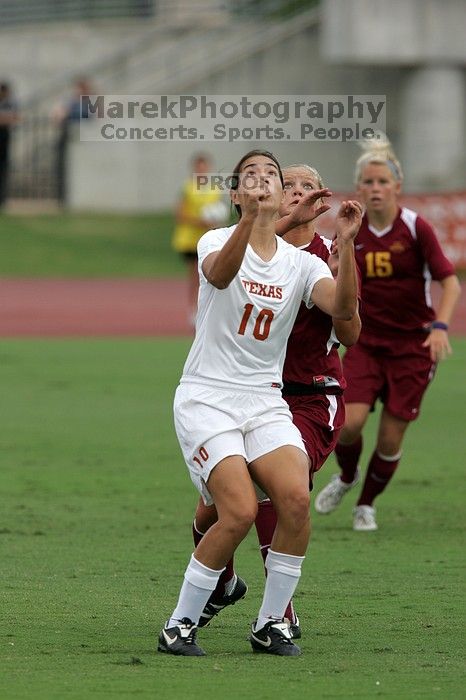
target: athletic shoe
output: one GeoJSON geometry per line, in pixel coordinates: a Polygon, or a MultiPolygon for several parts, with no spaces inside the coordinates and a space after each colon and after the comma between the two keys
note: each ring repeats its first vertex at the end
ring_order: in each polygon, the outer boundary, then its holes
{"type": "Polygon", "coordinates": [[[353,530],[358,531],[376,531],[378,528],[375,518],[376,511],[374,507],[367,505],[358,505],[353,510],[353,530]]]}
{"type": "Polygon", "coordinates": [[[261,629],[256,631],[254,629],[255,622],[252,626],[250,638],[249,638],[254,652],[271,654],[283,656],[297,656],[301,654],[300,648],[293,643],[288,620],[270,621],[261,629]]]}
{"type": "Polygon", "coordinates": [[[218,615],[225,607],[233,605],[239,600],[244,598],[248,590],[247,583],[238,576],[232,592],[228,595],[225,594],[221,599],[214,602],[211,597],[204,608],[198,623],[199,628],[205,627],[210,623],[214,616],[218,615]]]}
{"type": "Polygon", "coordinates": [[[290,631],[292,639],[300,639],[302,635],[299,620],[299,619],[296,615],[296,619],[294,623],[290,621],[290,631]]]}
{"type": "Polygon", "coordinates": [[[349,484],[343,482],[338,474],[334,474],[328,485],[322,489],[315,499],[315,508],[318,513],[322,514],[326,514],[330,513],[337,508],[344,496],[350,489],[356,485],[359,480],[359,472],[357,472],[354,480],[349,484]]]}
{"type": "Polygon", "coordinates": [[[164,627],[159,635],[158,646],[158,651],[175,655],[190,656],[204,656],[205,652],[196,643],[197,626],[188,618],[182,618],[180,625],[170,628],[164,627]]]}

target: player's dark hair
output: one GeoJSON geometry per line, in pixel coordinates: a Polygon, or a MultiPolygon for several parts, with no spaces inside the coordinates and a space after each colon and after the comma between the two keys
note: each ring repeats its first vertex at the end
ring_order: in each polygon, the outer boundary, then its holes
{"type": "MultiPolygon", "coordinates": [[[[236,191],[239,185],[239,176],[241,172],[241,168],[245,161],[254,156],[262,156],[270,159],[277,167],[281,183],[283,188],[284,181],[281,167],[276,157],[269,151],[261,149],[253,149],[243,156],[234,168],[231,177],[231,185],[230,189],[236,191]]],[[[240,219],[241,217],[241,208],[239,204],[235,204],[234,207],[240,219]]]]}

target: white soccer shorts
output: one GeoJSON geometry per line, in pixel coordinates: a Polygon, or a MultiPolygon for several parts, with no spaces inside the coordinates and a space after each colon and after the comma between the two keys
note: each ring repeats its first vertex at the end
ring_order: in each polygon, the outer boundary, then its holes
{"type": "MultiPolygon", "coordinates": [[[[175,428],[183,455],[192,480],[207,506],[214,502],[206,486],[211,472],[220,461],[229,456],[241,455],[248,463],[282,446],[293,445],[306,452],[300,433],[294,424],[287,404],[283,399],[279,389],[243,389],[236,387],[226,387],[218,382],[217,386],[182,380],[176,391],[174,403],[175,428]]],[[[264,500],[265,495],[255,484],[258,500],[264,500]]]]}

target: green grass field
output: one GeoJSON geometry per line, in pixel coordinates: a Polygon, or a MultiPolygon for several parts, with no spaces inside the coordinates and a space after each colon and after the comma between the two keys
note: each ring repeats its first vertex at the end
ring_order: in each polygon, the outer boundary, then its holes
{"type": "MultiPolygon", "coordinates": [[[[466,388],[459,380],[466,357],[466,340],[455,340],[455,355],[443,365],[426,399],[420,421],[411,427],[399,473],[379,502],[378,533],[354,533],[351,529],[352,494],[331,517],[314,517],[314,532],[296,602],[303,629],[302,657],[287,659],[252,655],[247,639],[249,625],[258,610],[263,586],[262,566],[253,532],[237,553],[237,569],[251,586],[247,599],[228,610],[199,637],[209,656],[201,659],[173,658],[155,653],[157,632],[174,605],[191,548],[190,527],[196,495],[183,465],[172,426],[171,401],[189,341],[162,340],[0,341],[1,393],[0,543],[1,558],[0,697],[5,700],[38,699],[150,698],[176,700],[183,697],[264,700],[283,693],[293,698],[419,698],[458,699],[463,697],[464,555],[464,411],[466,388]]],[[[335,468],[332,459],[317,478],[317,487],[325,483],[335,468]]],[[[369,452],[374,421],[366,433],[369,452]]]]}
{"type": "MultiPolygon", "coordinates": [[[[95,214],[64,214],[25,216],[4,215],[0,214],[0,277],[74,278],[121,277],[162,277],[185,276],[185,265],[180,256],[171,248],[171,240],[174,224],[173,214],[121,215],[95,214]]],[[[459,271],[461,278],[466,279],[466,271],[459,271]]]]}
{"type": "Polygon", "coordinates": [[[36,216],[0,216],[0,276],[47,277],[110,277],[114,276],[137,277],[184,275],[184,263],[171,247],[171,237],[173,229],[173,218],[170,214],[131,216],[90,214],[86,215],[59,214],[36,216]]]}

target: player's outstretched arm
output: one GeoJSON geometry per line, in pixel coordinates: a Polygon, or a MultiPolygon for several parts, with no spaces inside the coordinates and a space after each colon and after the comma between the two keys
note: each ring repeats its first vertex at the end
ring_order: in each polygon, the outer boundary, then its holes
{"type": "Polygon", "coordinates": [[[218,289],[223,289],[227,288],[238,272],[242,263],[254,224],[262,209],[268,205],[271,196],[263,187],[244,193],[242,204],[242,216],[234,231],[221,250],[209,254],[202,263],[202,270],[208,282],[218,289]]]}
{"type": "Polygon", "coordinates": [[[205,259],[202,264],[203,273],[210,284],[219,289],[223,289],[227,288],[238,272],[242,262],[250,236],[254,222],[254,220],[247,217],[242,217],[231,236],[221,250],[210,253],[205,259]]]}
{"type": "MultiPolygon", "coordinates": [[[[349,347],[353,345],[358,341],[362,326],[358,307],[357,311],[351,320],[347,321],[332,319],[334,328],[338,341],[346,347],[349,347]]],[[[335,279],[338,273],[338,248],[336,239],[334,239],[332,243],[332,251],[327,263],[335,279]]],[[[360,281],[358,275],[358,289],[360,286],[360,281]]]]}
{"type": "Polygon", "coordinates": [[[319,280],[314,286],[311,296],[312,301],[324,311],[337,320],[351,321],[357,312],[357,299],[358,287],[356,265],[354,254],[354,240],[359,230],[362,219],[362,209],[359,203],[352,200],[342,202],[337,216],[336,225],[339,259],[339,267],[336,282],[329,279],[319,280]]]}
{"type": "MultiPolygon", "coordinates": [[[[335,309],[351,307],[353,311],[350,319],[343,319],[349,321],[354,318],[358,307],[357,297],[358,291],[358,277],[354,252],[354,241],[360,229],[363,211],[360,203],[355,200],[348,200],[341,203],[336,220],[336,239],[338,248],[339,264],[335,294],[335,309]]],[[[338,318],[336,313],[334,318],[338,318]]]]}
{"type": "Polygon", "coordinates": [[[292,212],[278,219],[275,229],[277,235],[282,236],[292,229],[303,224],[308,223],[316,218],[330,209],[330,205],[323,202],[320,207],[314,209],[314,205],[319,199],[323,199],[332,195],[331,191],[327,188],[315,190],[305,195],[299,203],[294,208],[292,212]]]}
{"type": "Polygon", "coordinates": [[[362,325],[358,310],[349,321],[332,318],[334,328],[338,341],[346,347],[353,345],[358,341],[362,325]]]}

